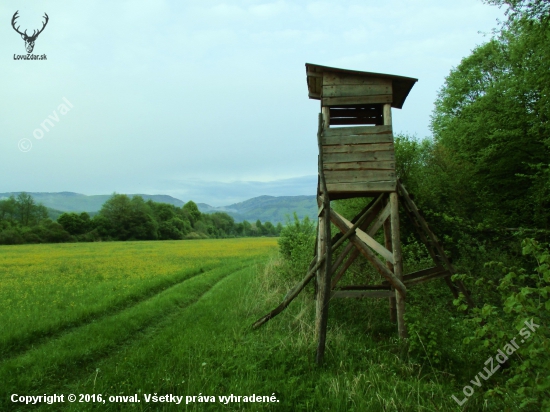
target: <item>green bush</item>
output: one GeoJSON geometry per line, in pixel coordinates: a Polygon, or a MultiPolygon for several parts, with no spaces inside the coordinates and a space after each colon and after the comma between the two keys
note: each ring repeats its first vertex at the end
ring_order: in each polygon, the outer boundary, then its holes
{"type": "Polygon", "coordinates": [[[25,243],[25,240],[17,229],[13,228],[14,229],[6,229],[0,232],[0,244],[11,245],[17,244],[21,244],[25,243]]]}
{"type": "Polygon", "coordinates": [[[278,241],[280,252],[283,257],[289,264],[291,269],[298,277],[305,274],[312,259],[313,255],[315,240],[315,225],[311,222],[307,216],[301,221],[300,221],[295,211],[293,216],[294,220],[292,223],[289,217],[286,225],[282,230],[278,241]]]}
{"type": "MultiPolygon", "coordinates": [[[[495,381],[485,393],[485,397],[496,397],[512,401],[525,410],[550,410],[550,332],[548,328],[550,324],[550,303],[548,299],[550,291],[550,250],[533,239],[526,239],[522,242],[523,254],[535,261],[532,269],[506,267],[501,262],[489,262],[487,266],[500,268],[502,275],[500,281],[494,282],[489,280],[490,285],[500,293],[502,304],[497,306],[489,304],[472,310],[465,322],[473,333],[464,339],[464,344],[468,346],[472,353],[479,352],[486,356],[495,356],[498,349],[502,350],[514,339],[518,347],[507,346],[507,368],[496,373],[502,372],[497,376],[493,377],[495,381]],[[498,386],[497,381],[503,381],[503,386],[498,386]]],[[[467,307],[460,298],[454,302],[464,311],[467,307]]],[[[484,278],[479,278],[477,284],[488,281],[484,278]]]]}

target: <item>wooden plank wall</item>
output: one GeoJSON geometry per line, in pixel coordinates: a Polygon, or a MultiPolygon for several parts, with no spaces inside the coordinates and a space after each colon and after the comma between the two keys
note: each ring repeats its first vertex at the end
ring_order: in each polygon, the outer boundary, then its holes
{"type": "Polygon", "coordinates": [[[391,103],[393,99],[392,86],[392,80],[378,77],[370,77],[346,74],[342,73],[323,73],[321,94],[322,106],[352,105],[357,104],[384,103],[391,103]]]}
{"type": "Polygon", "coordinates": [[[396,190],[395,160],[393,138],[391,125],[383,126],[344,127],[325,129],[322,138],[323,163],[328,193],[337,193],[391,192],[396,190]]]}

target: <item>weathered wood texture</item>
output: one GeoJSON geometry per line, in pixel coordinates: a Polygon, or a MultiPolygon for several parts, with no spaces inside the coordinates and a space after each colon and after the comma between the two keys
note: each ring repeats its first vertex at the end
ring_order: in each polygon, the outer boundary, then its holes
{"type": "Polygon", "coordinates": [[[391,84],[383,85],[323,85],[322,92],[322,98],[333,97],[347,97],[362,96],[385,95],[391,95],[392,88],[391,84]]]}
{"type": "Polygon", "coordinates": [[[393,147],[391,150],[366,152],[358,153],[327,153],[324,159],[324,163],[338,163],[359,162],[382,161],[394,161],[395,157],[393,147]]]}
{"type": "Polygon", "coordinates": [[[336,170],[338,171],[325,170],[325,176],[328,184],[339,183],[366,183],[376,181],[389,181],[395,178],[395,172],[390,170],[336,170]]]}
{"type": "Polygon", "coordinates": [[[342,153],[356,153],[369,152],[386,151],[390,151],[394,150],[393,143],[389,142],[385,142],[379,143],[372,142],[365,144],[344,144],[327,146],[323,146],[323,154],[342,153]]]}
{"type": "Polygon", "coordinates": [[[384,104],[383,109],[383,124],[387,126],[391,126],[392,125],[391,106],[390,104],[384,104]]]}
{"type": "MultiPolygon", "coordinates": [[[[360,135],[371,136],[378,134],[387,134],[392,135],[392,130],[390,125],[390,127],[382,125],[383,126],[369,126],[347,127],[331,128],[324,131],[323,136],[323,144],[328,144],[325,138],[331,137],[338,136],[340,137],[349,135],[353,135],[360,136],[360,135]]],[[[332,144],[337,144],[340,142],[337,140],[332,144]]]]}
{"type": "Polygon", "coordinates": [[[334,73],[324,72],[323,75],[323,85],[382,85],[391,87],[392,83],[391,79],[353,74],[341,73],[334,73]]]}
{"type": "Polygon", "coordinates": [[[390,192],[396,190],[396,182],[393,138],[391,125],[380,126],[345,127],[325,129],[322,138],[322,146],[323,168],[325,175],[328,193],[354,193],[358,195],[375,192],[390,192]]]}
{"type": "Polygon", "coordinates": [[[319,159],[318,169],[320,189],[324,195],[322,200],[323,208],[323,212],[319,217],[318,238],[318,256],[325,255],[325,264],[318,270],[317,276],[316,322],[315,323],[318,342],[316,357],[316,361],[318,365],[322,364],[324,357],[326,339],[330,293],[331,287],[330,283],[332,264],[330,213],[330,200],[326,184],[325,174],[323,168],[322,136],[323,130],[329,126],[328,121],[328,110],[323,110],[319,117],[318,135],[319,159]]]}
{"type": "MultiPolygon", "coordinates": [[[[363,242],[380,255],[385,259],[390,262],[394,263],[394,255],[383,246],[378,243],[372,236],[358,228],[357,228],[356,232],[356,236],[363,242]]],[[[338,215],[341,222],[343,222],[346,227],[352,227],[352,223],[348,221],[340,215],[338,215]]]]}
{"type": "Polygon", "coordinates": [[[366,297],[375,298],[387,298],[391,296],[394,292],[387,290],[343,290],[339,291],[333,291],[331,297],[332,299],[337,298],[362,298],[366,297]]]}
{"type": "MultiPolygon", "coordinates": [[[[397,191],[390,194],[390,201],[391,213],[390,217],[391,225],[391,234],[393,250],[393,265],[395,278],[402,282],[403,276],[403,268],[400,235],[398,201],[397,191]]],[[[396,311],[398,326],[398,333],[400,338],[407,338],[408,334],[404,318],[405,308],[405,294],[396,288],[395,294],[396,302],[396,311]]]]}
{"type": "Polygon", "coordinates": [[[371,285],[349,285],[338,288],[338,290],[381,290],[388,291],[392,290],[390,285],[386,283],[387,284],[371,285]]]}
{"type": "Polygon", "coordinates": [[[378,95],[356,96],[334,97],[327,97],[325,98],[321,96],[322,104],[325,106],[341,105],[362,104],[376,104],[390,103],[393,101],[393,97],[390,93],[390,95],[378,95]]]}
{"type": "MultiPolygon", "coordinates": [[[[376,200],[369,205],[369,216],[359,228],[364,231],[368,228],[367,234],[372,237],[374,236],[389,215],[390,212],[388,204],[383,210],[382,208],[385,195],[380,195],[376,200]]],[[[343,251],[333,266],[332,272],[337,274],[332,279],[331,286],[333,289],[353,262],[359,255],[359,250],[354,247],[353,243],[350,242],[343,251]],[[349,258],[338,272],[336,273],[338,267],[342,262],[344,257],[348,255],[349,253],[349,258]]],[[[356,220],[355,217],[352,222],[356,220]]]]}
{"type": "Polygon", "coordinates": [[[331,124],[330,113],[330,108],[328,107],[322,107],[321,110],[321,112],[324,124],[324,129],[328,129],[329,128],[331,124]]]}
{"type": "MultiPolygon", "coordinates": [[[[317,291],[316,292],[316,312],[315,333],[318,338],[319,336],[321,325],[320,320],[322,316],[322,312],[324,311],[325,301],[324,287],[326,280],[326,265],[322,263],[317,271],[316,278],[317,291]]],[[[318,231],[317,254],[318,260],[325,255],[326,244],[325,231],[326,222],[325,219],[325,213],[323,212],[319,215],[318,222],[318,231]]]]}
{"type": "Polygon", "coordinates": [[[325,163],[323,166],[325,170],[333,170],[331,171],[345,170],[395,170],[395,161],[373,161],[371,162],[357,162],[335,163],[325,163]]]}
{"type": "Polygon", "coordinates": [[[390,192],[395,190],[395,181],[381,181],[379,182],[357,183],[327,183],[327,189],[329,194],[334,193],[336,194],[341,193],[353,193],[357,195],[361,195],[369,193],[390,192]]]}
{"type": "MultiPolygon", "coordinates": [[[[361,238],[357,235],[358,231],[354,230],[355,234],[350,236],[350,240],[367,259],[381,275],[385,277],[392,285],[396,289],[404,296],[406,295],[406,288],[402,282],[386,267],[374,253],[364,240],[367,234],[363,232],[361,238]]],[[[351,231],[350,223],[344,218],[333,210],[331,210],[331,221],[341,232],[345,233],[351,231]]],[[[385,249],[380,245],[381,248],[385,249]]]]}
{"type": "MultiPolygon", "coordinates": [[[[384,245],[387,250],[393,250],[391,236],[391,223],[390,219],[385,219],[383,223],[384,237],[384,245]]],[[[388,298],[390,317],[390,322],[396,322],[397,320],[396,303],[395,294],[391,294],[393,295],[388,298]]],[[[386,265],[390,271],[394,271],[393,265],[390,261],[386,261],[386,265]]],[[[390,208],[390,214],[391,212],[391,207],[388,201],[385,208],[390,208]]]]}
{"type": "Polygon", "coordinates": [[[342,73],[325,73],[322,80],[321,97],[322,105],[327,106],[378,103],[391,103],[393,100],[392,80],[388,79],[353,75],[342,73]]]}

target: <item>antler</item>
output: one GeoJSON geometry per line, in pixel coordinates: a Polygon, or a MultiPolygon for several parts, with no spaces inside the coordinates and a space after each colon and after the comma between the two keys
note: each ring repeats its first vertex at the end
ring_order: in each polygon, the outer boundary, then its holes
{"type": "Polygon", "coordinates": [[[43,27],[36,33],[35,34],[36,30],[33,31],[33,36],[32,34],[31,38],[35,38],[43,31],[47,24],[49,20],[49,18],[47,14],[45,12],[45,16],[42,16],[45,18],[45,22],[43,23],[43,27]]]}
{"type": "Polygon", "coordinates": [[[13,16],[12,19],[12,26],[16,32],[23,36],[27,36],[26,31],[26,29],[24,33],[23,33],[18,30],[20,26],[19,26],[16,28],[15,26],[16,20],[19,16],[18,15],[18,11],[16,11],[13,16]]]}
{"type": "Polygon", "coordinates": [[[18,11],[16,11],[12,18],[12,26],[16,32],[28,39],[34,39],[43,31],[47,24],[49,20],[47,13],[45,13],[44,19],[45,17],[45,22],[43,23],[43,27],[39,30],[34,30],[32,35],[30,36],[27,35],[27,30],[24,32],[19,31],[19,26],[16,28],[15,26],[16,20],[19,16],[18,15],[18,11]]]}

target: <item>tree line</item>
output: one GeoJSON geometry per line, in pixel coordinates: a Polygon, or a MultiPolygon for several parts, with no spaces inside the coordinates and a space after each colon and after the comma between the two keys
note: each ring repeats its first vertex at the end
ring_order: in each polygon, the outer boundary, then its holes
{"type": "Polygon", "coordinates": [[[87,213],[62,213],[55,222],[48,217],[48,208],[35,202],[32,196],[26,193],[22,193],[0,201],[0,244],[14,244],[83,241],[171,240],[266,236],[278,236],[282,229],[281,223],[274,225],[268,221],[263,223],[259,220],[252,223],[245,221],[236,223],[233,217],[223,212],[216,212],[211,214],[201,213],[195,203],[191,200],[181,207],[150,200],[146,201],[140,196],[129,197],[123,194],[113,194],[103,205],[100,211],[92,217],[87,213]]]}

